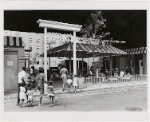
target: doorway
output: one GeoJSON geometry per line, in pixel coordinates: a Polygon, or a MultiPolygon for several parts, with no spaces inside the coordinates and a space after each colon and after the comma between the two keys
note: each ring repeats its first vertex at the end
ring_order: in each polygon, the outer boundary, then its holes
{"type": "Polygon", "coordinates": [[[17,62],[18,58],[17,51],[12,51],[14,52],[10,51],[5,51],[4,54],[4,89],[7,90],[12,90],[17,89],[17,66],[18,68],[17,62]]]}
{"type": "Polygon", "coordinates": [[[143,74],[143,61],[141,60],[139,60],[139,74],[143,74]]]}

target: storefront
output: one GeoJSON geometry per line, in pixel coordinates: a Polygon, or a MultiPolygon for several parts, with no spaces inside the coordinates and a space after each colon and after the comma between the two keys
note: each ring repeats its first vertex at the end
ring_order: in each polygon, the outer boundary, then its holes
{"type": "Polygon", "coordinates": [[[25,65],[25,53],[24,46],[25,46],[23,41],[21,37],[4,36],[4,89],[6,90],[10,90],[17,89],[17,76],[19,71],[21,71],[22,67],[26,66],[25,65]]]}
{"type": "Polygon", "coordinates": [[[119,72],[122,70],[126,72],[126,70],[129,70],[132,75],[139,74],[147,74],[147,48],[145,47],[142,47],[138,48],[134,48],[123,50],[127,52],[127,54],[126,55],[114,56],[113,59],[113,65],[114,63],[113,69],[118,68],[119,72]]]}

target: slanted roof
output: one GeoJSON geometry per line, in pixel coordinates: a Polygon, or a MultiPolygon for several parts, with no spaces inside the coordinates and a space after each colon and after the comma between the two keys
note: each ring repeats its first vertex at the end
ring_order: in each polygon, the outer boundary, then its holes
{"type": "MultiPolygon", "coordinates": [[[[123,55],[127,53],[119,49],[109,45],[98,45],[88,44],[80,43],[76,43],[77,58],[87,58],[95,56],[102,56],[110,54],[117,55],[123,55]]],[[[47,56],[52,57],[67,57],[71,56],[72,58],[73,54],[73,43],[69,42],[70,43],[67,43],[63,45],[56,47],[52,49],[48,50],[47,55],[47,56]]],[[[44,54],[41,54],[41,56],[44,56],[44,54]]]]}

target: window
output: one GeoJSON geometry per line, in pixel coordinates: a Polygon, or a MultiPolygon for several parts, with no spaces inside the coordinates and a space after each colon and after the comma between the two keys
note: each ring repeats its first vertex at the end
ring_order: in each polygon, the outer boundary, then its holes
{"type": "Polygon", "coordinates": [[[32,43],[32,38],[29,38],[29,43],[32,43]]]}
{"type": "Polygon", "coordinates": [[[40,43],[40,39],[37,39],[36,42],[39,43],[40,43]]]}
{"type": "MultiPolygon", "coordinates": [[[[43,64],[44,66],[44,62],[43,60],[43,64]]],[[[48,62],[47,60],[47,64],[48,66],[48,62]]]]}
{"type": "Polygon", "coordinates": [[[36,47],[37,49],[38,52],[40,48],[39,46],[36,47]]]}

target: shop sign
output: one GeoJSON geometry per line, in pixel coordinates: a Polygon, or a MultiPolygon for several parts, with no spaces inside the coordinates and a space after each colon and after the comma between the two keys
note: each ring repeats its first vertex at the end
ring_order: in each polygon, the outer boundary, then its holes
{"type": "Polygon", "coordinates": [[[7,61],[7,66],[13,66],[13,61],[7,61]]]}

